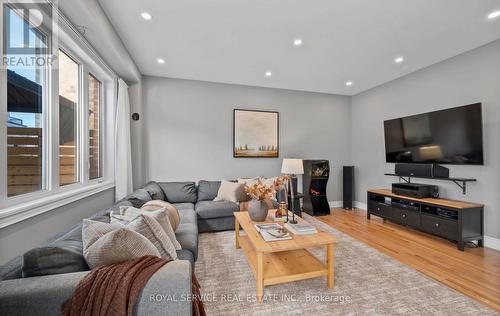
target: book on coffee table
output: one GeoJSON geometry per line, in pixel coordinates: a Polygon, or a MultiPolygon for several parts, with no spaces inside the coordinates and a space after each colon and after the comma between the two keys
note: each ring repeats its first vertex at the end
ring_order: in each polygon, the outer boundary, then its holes
{"type": "Polygon", "coordinates": [[[254,226],[259,233],[261,234],[262,238],[266,241],[274,241],[287,240],[292,239],[292,238],[291,234],[287,231],[283,229],[283,226],[274,223],[271,223],[267,224],[255,224],[254,226]]]}
{"type": "Polygon", "coordinates": [[[305,221],[302,221],[297,224],[285,223],[285,228],[291,232],[296,235],[310,235],[315,234],[317,233],[317,229],[313,226],[304,222],[305,221]]]}

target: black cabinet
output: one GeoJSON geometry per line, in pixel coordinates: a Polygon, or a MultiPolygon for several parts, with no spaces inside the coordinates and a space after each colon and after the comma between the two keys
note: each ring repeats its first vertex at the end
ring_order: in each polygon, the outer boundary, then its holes
{"type": "Polygon", "coordinates": [[[330,169],[328,160],[304,160],[303,191],[304,196],[303,201],[303,210],[307,213],[314,216],[331,214],[327,196],[327,185],[330,173],[330,169]]]}
{"type": "Polygon", "coordinates": [[[457,248],[463,251],[465,242],[470,241],[478,241],[478,246],[483,246],[484,233],[483,230],[483,206],[479,204],[465,202],[426,198],[427,199],[418,199],[396,195],[387,190],[385,194],[382,190],[373,190],[372,192],[368,191],[367,198],[367,216],[369,220],[371,215],[375,215],[391,221],[448,239],[457,243],[457,248]]]}

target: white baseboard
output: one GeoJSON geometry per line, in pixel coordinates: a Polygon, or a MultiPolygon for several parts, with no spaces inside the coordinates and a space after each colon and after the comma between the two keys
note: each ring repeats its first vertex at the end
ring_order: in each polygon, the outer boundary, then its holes
{"type": "Polygon", "coordinates": [[[331,209],[332,208],[338,208],[342,207],[343,203],[343,201],[330,201],[328,202],[331,209]]]}
{"type": "Polygon", "coordinates": [[[500,239],[488,236],[484,236],[484,246],[490,248],[500,251],[500,239]]]}
{"type": "Polygon", "coordinates": [[[363,210],[367,210],[367,205],[366,203],[358,202],[360,201],[355,201],[354,206],[355,204],[355,208],[361,209],[363,210]]]}
{"type": "MultiPolygon", "coordinates": [[[[484,236],[484,246],[488,248],[494,249],[500,251],[500,239],[488,236],[484,236]]],[[[367,210],[367,204],[362,202],[356,201],[354,203],[355,208],[361,209],[363,210],[367,210]]],[[[330,207],[334,208],[335,207],[342,207],[343,201],[329,201],[330,207]]]]}
{"type": "MultiPolygon", "coordinates": [[[[330,208],[341,208],[343,205],[343,201],[329,201],[329,204],[330,208]]],[[[367,207],[366,203],[358,202],[360,201],[355,201],[354,203],[354,207],[357,208],[365,210],[367,209],[367,207]]]]}

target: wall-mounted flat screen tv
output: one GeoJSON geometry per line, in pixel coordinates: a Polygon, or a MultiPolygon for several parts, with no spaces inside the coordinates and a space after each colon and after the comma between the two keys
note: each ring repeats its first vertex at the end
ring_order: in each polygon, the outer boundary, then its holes
{"type": "Polygon", "coordinates": [[[442,110],[384,121],[386,161],[393,163],[422,163],[455,164],[483,165],[482,108],[481,103],[468,105],[442,110]]]}

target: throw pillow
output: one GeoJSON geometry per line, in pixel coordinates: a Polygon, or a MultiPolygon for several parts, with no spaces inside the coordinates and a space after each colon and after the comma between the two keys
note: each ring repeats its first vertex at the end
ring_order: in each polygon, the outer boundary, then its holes
{"type": "MultiPolygon", "coordinates": [[[[245,187],[250,186],[254,184],[262,178],[259,177],[256,177],[252,178],[240,178],[236,181],[239,183],[244,185],[245,187]]],[[[240,194],[239,199],[240,202],[247,202],[251,200],[251,198],[243,188],[243,192],[240,194]]]]}
{"type": "Polygon", "coordinates": [[[149,201],[142,206],[140,210],[147,211],[152,211],[163,208],[168,212],[169,220],[173,230],[176,231],[180,223],[180,217],[178,209],[175,206],[168,202],[164,201],[156,200],[152,200],[154,201],[149,201]]]}
{"type": "Polygon", "coordinates": [[[131,198],[128,199],[128,200],[132,205],[133,207],[140,208],[146,203],[146,201],[133,197],[131,198]]]}
{"type": "Polygon", "coordinates": [[[252,185],[262,178],[258,177],[255,177],[253,178],[241,178],[237,179],[237,182],[241,184],[248,186],[252,185]]]}
{"type": "Polygon", "coordinates": [[[82,240],[83,244],[84,254],[85,256],[85,249],[87,249],[100,238],[106,234],[112,231],[124,227],[118,223],[106,223],[92,220],[88,219],[84,219],[82,226],[82,240]]]}
{"type": "MultiPolygon", "coordinates": [[[[169,258],[173,260],[177,260],[176,248],[162,226],[155,217],[159,218],[158,214],[164,214],[163,215],[163,219],[168,221],[168,217],[164,211],[155,211],[156,214],[151,214],[143,213],[130,222],[126,227],[142,235],[152,242],[159,252],[162,257],[169,258]]],[[[167,222],[164,222],[164,226],[171,225],[167,222]]]]}
{"type": "MultiPolygon", "coordinates": [[[[274,183],[277,179],[279,177],[273,177],[271,178],[262,178],[261,180],[263,184],[267,186],[274,187],[274,183]]],[[[274,194],[273,199],[276,200],[276,194],[274,194]]]]}
{"type": "Polygon", "coordinates": [[[161,227],[164,231],[177,251],[182,249],[180,244],[177,240],[171,222],[170,224],[169,213],[165,208],[158,209],[154,211],[149,211],[132,207],[122,206],[120,210],[119,214],[111,213],[110,216],[112,223],[119,223],[126,226],[131,222],[135,220],[144,214],[150,216],[159,223],[161,227]]]}
{"type": "Polygon", "coordinates": [[[148,192],[152,200],[165,200],[165,195],[163,191],[160,186],[156,182],[152,181],[149,182],[142,188],[148,192]]]}
{"type": "Polygon", "coordinates": [[[23,255],[22,270],[22,277],[27,277],[86,271],[90,269],[83,255],[82,224],[79,224],[69,231],[49,244],[32,249],[23,255]]]}
{"type": "Polygon", "coordinates": [[[23,255],[22,276],[23,278],[29,277],[47,275],[67,273],[89,270],[89,266],[83,256],[83,252],[82,243],[77,241],[65,241],[63,242],[56,242],[47,246],[39,247],[30,250],[23,255]]]}
{"type": "Polygon", "coordinates": [[[125,226],[126,225],[134,219],[142,214],[142,213],[141,209],[131,206],[120,206],[118,210],[113,210],[110,214],[110,222],[113,223],[118,223],[125,226]]]}
{"type": "Polygon", "coordinates": [[[91,268],[108,265],[141,257],[147,255],[151,255],[160,257],[160,253],[150,240],[138,233],[126,228],[120,228],[107,233],[98,239],[87,248],[84,251],[85,259],[91,268]]]}
{"type": "Polygon", "coordinates": [[[217,194],[217,197],[213,200],[216,201],[227,201],[237,203],[240,201],[241,196],[244,191],[244,186],[243,184],[224,181],[221,184],[217,194]]]}

